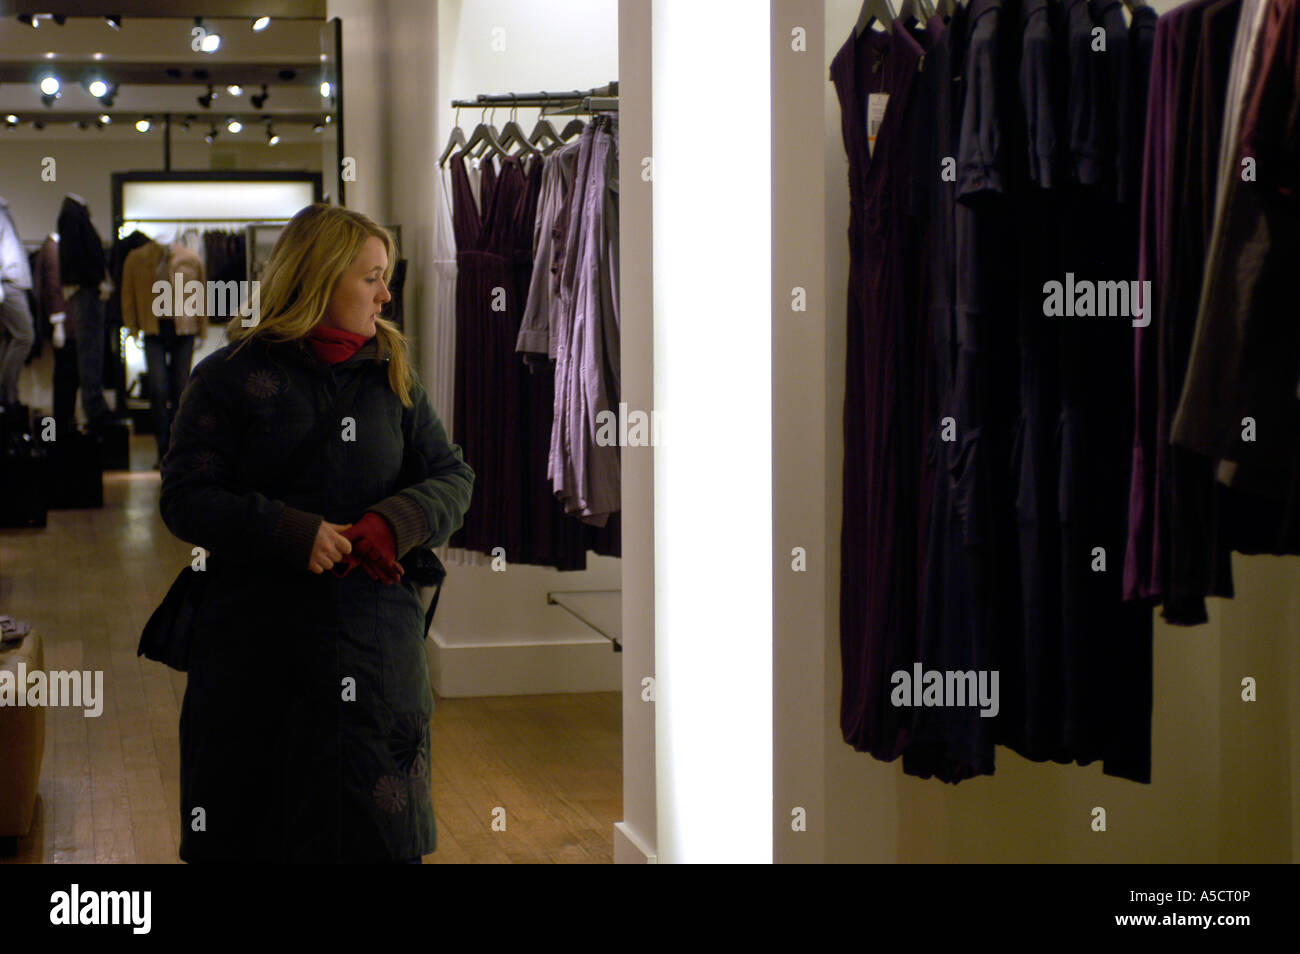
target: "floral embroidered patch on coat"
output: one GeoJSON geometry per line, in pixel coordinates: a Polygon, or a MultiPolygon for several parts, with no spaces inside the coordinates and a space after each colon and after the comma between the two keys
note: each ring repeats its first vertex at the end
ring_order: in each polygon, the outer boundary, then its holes
{"type": "Polygon", "coordinates": [[[390,814],[395,814],[403,810],[406,806],[408,798],[408,792],[404,779],[394,775],[384,775],[377,782],[373,791],[373,798],[382,810],[390,814]]]}
{"type": "Polygon", "coordinates": [[[272,371],[263,369],[251,372],[246,379],[245,388],[252,397],[265,398],[271,397],[279,393],[281,386],[277,375],[272,371]]]}

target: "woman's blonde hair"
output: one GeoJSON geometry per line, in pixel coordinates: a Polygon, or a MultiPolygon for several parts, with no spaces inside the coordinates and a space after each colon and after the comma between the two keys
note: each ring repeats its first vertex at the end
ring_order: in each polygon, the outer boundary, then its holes
{"type": "MultiPolygon", "coordinates": [[[[338,281],[359,255],[366,241],[372,236],[383,240],[389,261],[383,278],[387,284],[395,266],[395,245],[390,232],[359,212],[322,203],[315,203],[300,210],[285,227],[275,243],[260,280],[260,320],[246,328],[241,321],[231,321],[228,334],[232,341],[240,341],[239,348],[258,335],[273,341],[297,341],[306,337],[321,320],[338,281]]],[[[380,357],[389,356],[389,383],[405,407],[411,407],[412,376],[405,337],[393,323],[379,317],[375,334],[380,357]]]]}

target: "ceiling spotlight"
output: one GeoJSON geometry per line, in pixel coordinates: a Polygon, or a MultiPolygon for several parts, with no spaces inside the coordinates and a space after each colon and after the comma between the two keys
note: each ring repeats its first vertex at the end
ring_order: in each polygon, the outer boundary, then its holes
{"type": "Polygon", "coordinates": [[[228,117],[227,126],[228,131],[233,134],[237,134],[242,131],[242,123],[237,119],[233,117],[228,117]]]}
{"type": "Polygon", "coordinates": [[[109,93],[109,85],[101,78],[96,78],[87,85],[88,93],[99,100],[109,93]]]}
{"type": "Polygon", "coordinates": [[[324,120],[326,124],[332,124],[333,120],[332,114],[327,114],[324,120]]]}
{"type": "Polygon", "coordinates": [[[197,101],[202,108],[209,109],[215,94],[212,86],[210,83],[207,88],[207,93],[197,97],[197,101]]]}
{"type": "Polygon", "coordinates": [[[17,18],[19,22],[32,27],[33,28],[39,28],[39,20],[36,16],[29,14],[20,14],[17,18]]]}
{"type": "Polygon", "coordinates": [[[109,27],[115,30],[121,30],[121,15],[105,15],[104,19],[109,27]]]}
{"type": "Polygon", "coordinates": [[[53,14],[52,17],[57,25],[61,26],[65,25],[66,20],[66,16],[61,14],[53,14]]]}
{"type": "Polygon", "coordinates": [[[260,32],[266,29],[269,25],[271,21],[269,17],[263,16],[253,20],[251,27],[254,32],[260,32]]]}
{"type": "Polygon", "coordinates": [[[312,131],[315,133],[323,133],[323,124],[317,123],[312,126],[312,131]]]}
{"type": "Polygon", "coordinates": [[[236,84],[227,85],[227,92],[233,97],[242,96],[243,88],[236,84]]]}
{"type": "Polygon", "coordinates": [[[38,120],[33,121],[33,128],[37,130],[43,130],[45,127],[45,122],[38,120]]]}
{"type": "Polygon", "coordinates": [[[215,125],[211,125],[209,132],[204,137],[205,142],[209,144],[213,143],[219,133],[215,125]]]}
{"type": "Polygon", "coordinates": [[[98,120],[102,127],[111,124],[111,117],[107,113],[103,113],[98,116],[98,120]]]}
{"type": "Polygon", "coordinates": [[[6,123],[10,126],[14,126],[18,124],[19,120],[18,115],[11,113],[6,116],[6,123]]]}
{"type": "Polygon", "coordinates": [[[219,49],[221,42],[221,38],[219,34],[214,31],[209,31],[203,26],[202,17],[195,17],[195,26],[200,31],[199,36],[199,48],[206,53],[214,53],[219,49]]]}
{"type": "Polygon", "coordinates": [[[320,95],[324,98],[329,98],[331,94],[331,84],[327,81],[323,81],[320,85],[320,95]]]}
{"type": "Polygon", "coordinates": [[[268,145],[273,146],[280,142],[280,136],[273,131],[273,127],[269,121],[266,127],[268,145]]]}
{"type": "Polygon", "coordinates": [[[262,91],[260,95],[254,95],[250,96],[250,101],[253,107],[258,110],[262,109],[269,95],[268,89],[266,84],[262,84],[261,89],[262,91]]]}
{"type": "Polygon", "coordinates": [[[41,80],[39,85],[42,93],[47,96],[54,96],[58,94],[60,90],[60,83],[56,76],[52,74],[47,74],[41,80]]]}
{"type": "Polygon", "coordinates": [[[151,118],[146,116],[136,122],[135,127],[137,131],[142,133],[150,131],[151,126],[151,118]]]}

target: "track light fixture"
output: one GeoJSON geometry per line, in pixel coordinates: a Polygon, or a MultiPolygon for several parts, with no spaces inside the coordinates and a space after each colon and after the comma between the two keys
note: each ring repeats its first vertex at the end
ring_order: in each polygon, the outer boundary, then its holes
{"type": "Polygon", "coordinates": [[[110,28],[121,31],[121,15],[105,15],[104,20],[110,28]]]}
{"type": "Polygon", "coordinates": [[[268,145],[272,146],[277,145],[280,141],[280,137],[273,129],[272,124],[268,121],[266,128],[268,145]]]}
{"type": "Polygon", "coordinates": [[[242,131],[242,123],[235,117],[227,117],[227,128],[230,133],[237,134],[242,131]]]}
{"type": "Polygon", "coordinates": [[[236,84],[231,84],[227,86],[227,92],[233,97],[237,97],[241,96],[243,91],[242,87],[236,84]]]}
{"type": "Polygon", "coordinates": [[[261,89],[262,91],[260,95],[254,95],[250,96],[250,102],[254,108],[259,110],[263,108],[266,101],[269,95],[268,89],[266,84],[262,84],[261,89]]]}
{"type": "Polygon", "coordinates": [[[202,108],[207,109],[211,108],[212,101],[215,96],[213,87],[210,83],[207,87],[207,93],[197,97],[197,101],[202,108]]]}
{"type": "Polygon", "coordinates": [[[206,143],[211,144],[214,142],[218,135],[218,131],[215,125],[211,125],[209,132],[205,135],[204,139],[206,143]]]}
{"type": "Polygon", "coordinates": [[[266,29],[269,25],[272,18],[265,16],[254,18],[250,28],[255,32],[260,32],[266,29]]]}
{"type": "Polygon", "coordinates": [[[152,125],[150,116],[145,116],[136,122],[135,127],[137,131],[143,133],[149,131],[152,125]]]}
{"type": "Polygon", "coordinates": [[[221,43],[221,38],[219,34],[214,31],[209,31],[204,27],[202,17],[195,17],[195,28],[199,31],[197,35],[199,42],[199,49],[203,52],[211,54],[216,52],[219,48],[221,43]]]}

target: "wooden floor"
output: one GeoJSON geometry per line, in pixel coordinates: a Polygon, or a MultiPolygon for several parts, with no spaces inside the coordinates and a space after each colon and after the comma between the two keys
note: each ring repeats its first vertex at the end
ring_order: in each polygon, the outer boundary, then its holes
{"type": "MultiPolygon", "coordinates": [[[[101,717],[85,718],[80,709],[47,709],[46,742],[33,831],[20,841],[17,855],[0,863],[177,863],[179,764],[177,731],[186,676],[135,656],[140,629],[178,571],[189,559],[189,548],[169,534],[158,513],[159,474],[142,470],[153,462],[152,439],[137,437],[131,451],[134,471],[105,474],[105,507],[97,510],[50,511],[47,529],[0,531],[0,612],[31,622],[43,637],[46,669],[103,670],[105,702],[101,717]]],[[[617,693],[437,700],[432,724],[433,801],[437,819],[438,850],[424,859],[428,863],[501,862],[505,863],[612,862],[612,825],[622,818],[621,703],[617,693]],[[506,831],[492,831],[493,810],[505,808],[506,831]]]]}

